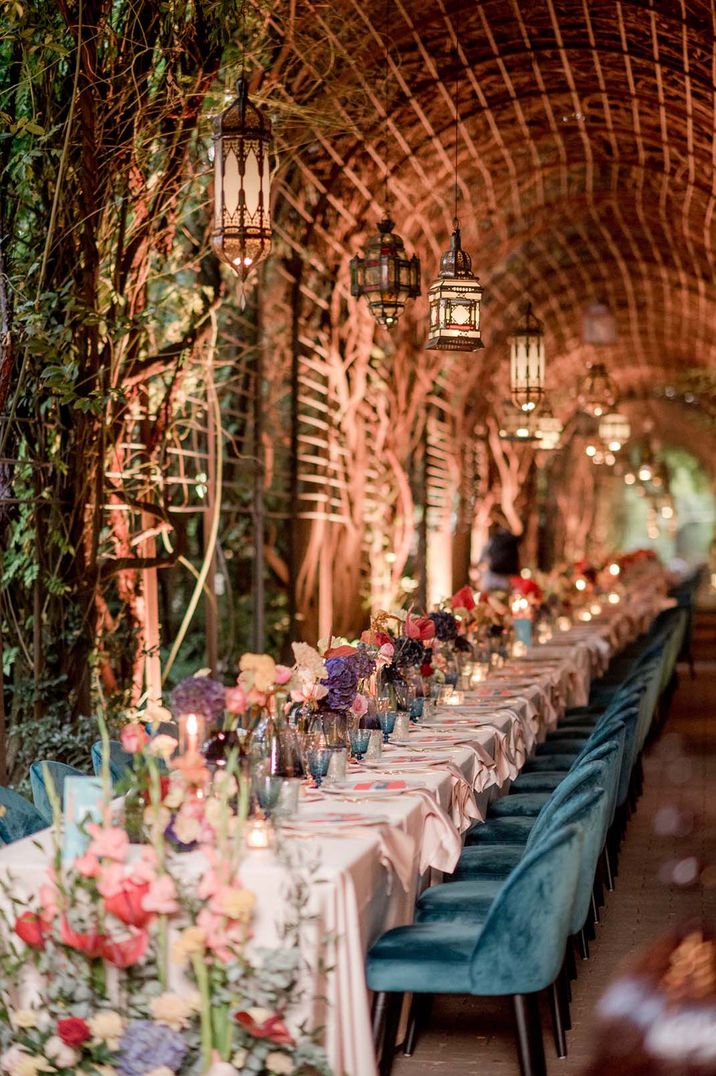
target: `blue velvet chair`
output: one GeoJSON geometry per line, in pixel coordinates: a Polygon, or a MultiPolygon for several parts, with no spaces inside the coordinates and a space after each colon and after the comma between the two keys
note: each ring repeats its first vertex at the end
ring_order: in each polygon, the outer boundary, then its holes
{"type": "MultiPolygon", "coordinates": [[[[111,781],[113,786],[118,785],[128,773],[132,767],[133,755],[123,750],[119,741],[109,740],[109,768],[111,781]]],[[[96,741],[91,748],[91,757],[94,774],[100,777],[102,770],[102,741],[96,741]]]]}
{"type": "Polygon", "coordinates": [[[0,785],[0,805],[4,810],[0,819],[0,841],[4,844],[9,844],[47,828],[48,822],[32,803],[15,791],[0,785]]]}
{"type": "Polygon", "coordinates": [[[86,776],[79,769],[56,761],[47,760],[34,762],[30,767],[30,777],[32,794],[35,806],[46,821],[46,826],[53,822],[53,814],[50,799],[45,783],[45,769],[64,808],[64,786],[67,776],[86,776]]]}
{"type": "MultiPolygon", "coordinates": [[[[583,833],[579,872],[569,931],[580,943],[583,955],[588,952],[585,930],[593,904],[593,888],[598,861],[603,845],[609,805],[606,789],[596,787],[568,796],[559,810],[550,814],[545,812],[536,820],[524,849],[514,846],[477,846],[468,849],[458,868],[460,872],[458,880],[427,889],[417,901],[415,922],[482,923],[507,880],[518,863],[553,832],[569,824],[579,825],[583,833]]],[[[568,979],[561,971],[549,989],[556,1050],[560,1057],[567,1056],[566,1031],[570,1026],[568,979]]],[[[589,768],[603,775],[607,765],[594,763],[589,768]]]]}
{"type": "Polygon", "coordinates": [[[437,994],[467,994],[479,996],[512,996],[521,1069],[524,1076],[547,1076],[539,1016],[538,993],[553,983],[562,967],[574,903],[579,868],[582,833],[580,827],[572,825],[558,830],[529,852],[510,875],[481,925],[438,922],[396,928],[383,935],[368,952],[366,971],[369,988],[376,992],[374,1030],[377,1043],[382,1039],[380,1074],[387,1076],[391,1071],[404,993],[412,992],[415,998],[437,994]]]}

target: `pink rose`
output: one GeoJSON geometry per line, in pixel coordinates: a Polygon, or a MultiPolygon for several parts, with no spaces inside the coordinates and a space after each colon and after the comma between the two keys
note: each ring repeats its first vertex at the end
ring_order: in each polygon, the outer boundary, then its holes
{"type": "Polygon", "coordinates": [[[87,851],[82,855],[76,858],[74,862],[74,867],[77,872],[84,877],[91,878],[96,878],[100,872],[100,863],[97,857],[91,852],[87,851]]]}
{"type": "Polygon", "coordinates": [[[393,644],[389,642],[381,644],[378,656],[387,663],[392,662],[394,654],[395,648],[393,644]]]}
{"type": "Polygon", "coordinates": [[[139,752],[145,747],[149,740],[149,736],[143,726],[137,722],[133,722],[123,727],[120,734],[120,739],[122,747],[126,752],[134,754],[139,752]]]}
{"type": "Polygon", "coordinates": [[[238,683],[236,686],[225,688],[225,707],[228,712],[235,714],[242,714],[246,711],[247,703],[246,693],[238,683]]]}
{"type": "Polygon", "coordinates": [[[281,686],[287,684],[290,680],[292,676],[292,669],[283,665],[277,664],[275,667],[274,681],[276,685],[281,686]]]}
{"type": "Polygon", "coordinates": [[[367,711],[368,707],[367,700],[360,694],[355,697],[351,706],[351,710],[354,715],[361,718],[367,711]]]}

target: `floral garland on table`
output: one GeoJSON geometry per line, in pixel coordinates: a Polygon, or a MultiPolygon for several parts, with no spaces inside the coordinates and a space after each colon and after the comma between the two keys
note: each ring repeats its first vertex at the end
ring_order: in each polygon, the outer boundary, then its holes
{"type": "Polygon", "coordinates": [[[125,829],[113,824],[108,806],[102,823],[87,825],[87,849],[69,865],[62,862],[58,805],[55,801],[54,855],[32,907],[13,897],[11,880],[4,885],[0,947],[4,973],[0,996],[0,1070],[9,1076],[70,1075],[79,1072],[107,1076],[237,1076],[242,1073],[306,1076],[331,1076],[324,1051],[305,1027],[289,1027],[290,1007],[300,998],[301,942],[305,892],[296,863],[292,865],[291,923],[279,949],[253,949],[250,944],[256,895],[241,884],[239,873],[248,790],[233,764],[212,779],[200,758],[176,760],[164,780],[156,754],[148,752],[141,735],[132,729],[137,754],[150,776],[146,815],[151,843],[131,846],[125,829]],[[206,867],[197,882],[187,881],[186,858],[176,853],[166,836],[174,811],[189,805],[206,867]],[[18,1004],[8,984],[15,983],[21,996],[24,981],[34,993],[29,1003],[18,1004]]]}

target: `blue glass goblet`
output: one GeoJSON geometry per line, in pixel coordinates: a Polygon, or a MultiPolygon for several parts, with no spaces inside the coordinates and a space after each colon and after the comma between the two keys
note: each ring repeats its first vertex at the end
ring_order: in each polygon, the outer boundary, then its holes
{"type": "Polygon", "coordinates": [[[331,757],[331,749],[324,747],[320,748],[309,748],[306,753],[309,773],[314,778],[317,789],[319,788],[328,771],[331,757]]]}
{"type": "Polygon", "coordinates": [[[379,710],[378,717],[383,734],[383,739],[385,744],[389,743],[389,738],[394,730],[397,717],[397,711],[391,709],[379,710]]]}
{"type": "Polygon", "coordinates": [[[358,728],[349,732],[352,756],[359,762],[361,761],[368,749],[372,730],[364,728],[358,728]]]}

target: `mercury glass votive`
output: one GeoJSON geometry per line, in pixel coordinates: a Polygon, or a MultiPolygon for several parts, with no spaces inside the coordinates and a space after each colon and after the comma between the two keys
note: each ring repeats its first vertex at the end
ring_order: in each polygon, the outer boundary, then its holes
{"type": "Polygon", "coordinates": [[[269,851],[273,845],[274,839],[274,831],[271,822],[265,817],[259,814],[246,820],[244,831],[244,840],[246,848],[255,851],[269,851]]]}

